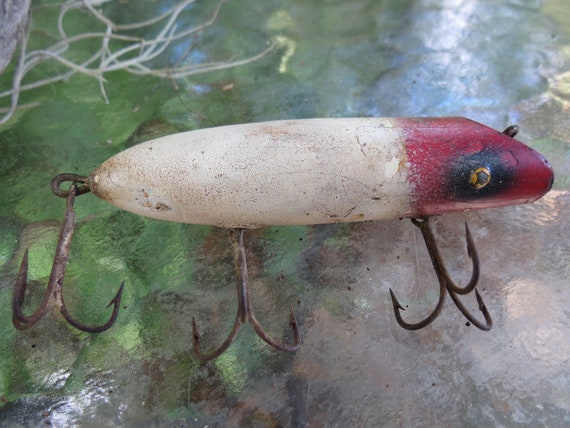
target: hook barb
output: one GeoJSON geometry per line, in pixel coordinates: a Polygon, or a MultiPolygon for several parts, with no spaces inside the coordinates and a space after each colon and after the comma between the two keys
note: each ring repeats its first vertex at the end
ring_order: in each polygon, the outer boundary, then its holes
{"type": "Polygon", "coordinates": [[[244,229],[234,229],[234,239],[237,235],[237,244],[235,257],[237,278],[238,312],[232,328],[229,334],[223,343],[215,350],[209,353],[202,353],[200,342],[201,337],[197,327],[196,319],[192,318],[193,349],[197,358],[204,361],[210,360],[216,358],[228,349],[236,337],[242,325],[249,321],[257,335],[268,344],[273,347],[280,350],[292,352],[296,350],[300,343],[300,337],[298,325],[292,305],[290,308],[289,323],[294,336],[294,341],[290,344],[278,341],[272,338],[260,325],[255,316],[250,303],[249,288],[249,279],[247,267],[246,252],[244,241],[244,229]]]}
{"type": "Polygon", "coordinates": [[[473,325],[483,330],[490,330],[492,326],[492,320],[488,311],[479,293],[475,288],[479,280],[480,274],[480,264],[478,255],[473,238],[467,223],[465,223],[465,231],[468,257],[471,259],[472,267],[471,279],[467,285],[463,287],[459,286],[451,279],[439,250],[429,223],[429,218],[418,219],[412,218],[411,220],[414,225],[420,229],[434,269],[438,280],[440,289],[438,302],[435,308],[430,315],[423,320],[417,323],[408,323],[403,320],[400,311],[404,309],[390,288],[390,293],[396,319],[399,325],[408,330],[415,330],[420,329],[428,325],[435,320],[442,310],[447,290],[453,301],[460,311],[473,325]],[[470,293],[474,289],[479,307],[485,319],[485,325],[477,320],[467,309],[456,295],[464,295],[470,293]]]}
{"type": "MultiPolygon", "coordinates": [[[[75,197],[79,194],[76,182],[72,181],[70,189],[59,195],[67,198],[64,220],[59,236],[53,263],[46,291],[40,305],[33,314],[26,316],[22,309],[24,304],[27,285],[27,280],[29,253],[26,248],[15,283],[12,302],[13,322],[15,328],[22,330],[31,327],[44,316],[50,306],[57,307],[65,320],[74,327],[80,330],[93,333],[105,331],[113,325],[117,317],[124,286],[124,281],[118,291],[107,307],[113,306],[113,311],[108,321],[100,326],[92,326],[81,323],[71,316],[65,304],[63,296],[63,286],[65,271],[69,258],[69,251],[74,230],[76,216],[73,208],[75,197]]],[[[63,190],[58,186],[63,182],[80,176],[61,174],[52,181],[52,191],[55,183],[58,189],[63,190]]],[[[81,193],[87,193],[83,189],[81,193]]]]}

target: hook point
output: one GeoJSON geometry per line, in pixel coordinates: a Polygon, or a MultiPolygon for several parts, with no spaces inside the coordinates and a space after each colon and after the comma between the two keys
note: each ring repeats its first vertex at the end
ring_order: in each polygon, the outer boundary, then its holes
{"type": "Polygon", "coordinates": [[[391,288],[389,290],[392,302],[393,307],[395,311],[400,310],[405,310],[405,308],[400,304],[391,288]]]}
{"type": "Polygon", "coordinates": [[[119,289],[115,295],[105,308],[108,308],[113,305],[116,306],[120,305],[124,288],[125,282],[123,279],[119,288],[119,289]]]}

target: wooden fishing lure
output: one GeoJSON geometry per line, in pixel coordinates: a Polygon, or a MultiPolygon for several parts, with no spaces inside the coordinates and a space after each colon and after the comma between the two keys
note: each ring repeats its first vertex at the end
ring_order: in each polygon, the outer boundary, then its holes
{"type": "Polygon", "coordinates": [[[272,225],[303,225],[409,217],[416,218],[447,213],[531,202],[543,196],[552,186],[553,169],[543,156],[510,136],[465,118],[345,118],[289,120],[225,126],[169,135],[134,146],[110,158],[90,175],[89,186],[94,194],[118,207],[136,214],[163,220],[235,228],[248,228],[272,225]]]}
{"type": "Polygon", "coordinates": [[[433,215],[531,202],[543,196],[552,186],[554,175],[550,165],[543,156],[513,138],[519,128],[510,127],[502,133],[464,118],[350,118],[290,120],[226,126],[170,135],[131,147],[107,160],[88,177],[62,173],[51,182],[54,193],[67,199],[66,211],[46,294],[39,308],[29,317],[22,312],[27,282],[28,254],[26,250],[15,285],[12,304],[14,325],[21,329],[30,327],[45,314],[50,304],[54,303],[68,322],[80,330],[97,333],[108,329],[116,319],[123,289],[123,283],[111,303],[114,312],[105,324],[98,326],[85,325],[71,317],[63,300],[63,282],[75,220],[73,206],[76,195],[90,191],[113,205],[143,216],[178,222],[215,225],[235,229],[238,311],[230,334],[220,347],[208,354],[202,353],[197,324],[193,319],[193,345],[196,356],[203,360],[216,358],[230,346],[241,326],[249,321],[260,338],[275,348],[292,351],[300,345],[299,331],[292,307],[289,321],[294,337],[293,343],[279,342],[266,333],[256,320],[249,297],[244,229],[272,225],[303,225],[410,217],[423,235],[440,287],[438,303],[430,315],[418,323],[405,323],[399,311],[403,309],[390,289],[396,320],[404,329],[415,330],[430,324],[440,313],[447,293],[464,316],[479,329],[490,330],[492,320],[476,288],[480,272],[477,252],[466,224],[467,252],[473,263],[472,278],[465,287],[457,286],[449,276],[427,219],[433,215]],[[457,297],[474,291],[485,322],[476,319],[457,297]],[[68,191],[59,187],[64,180],[73,182],[68,191]]]}

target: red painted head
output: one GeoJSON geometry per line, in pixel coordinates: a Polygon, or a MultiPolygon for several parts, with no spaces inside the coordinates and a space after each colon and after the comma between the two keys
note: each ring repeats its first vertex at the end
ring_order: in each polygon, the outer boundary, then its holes
{"type": "Polygon", "coordinates": [[[407,157],[410,171],[409,176],[413,205],[413,217],[443,214],[452,212],[497,207],[531,202],[541,197],[550,190],[554,179],[552,167],[542,155],[507,134],[499,132],[476,122],[462,118],[422,118],[418,119],[400,119],[399,123],[405,131],[407,157]]]}

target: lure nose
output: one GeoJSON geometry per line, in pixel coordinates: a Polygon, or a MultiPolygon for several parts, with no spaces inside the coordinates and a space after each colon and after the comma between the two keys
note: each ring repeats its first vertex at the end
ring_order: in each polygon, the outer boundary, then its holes
{"type": "Polygon", "coordinates": [[[512,151],[512,155],[518,165],[514,169],[516,172],[513,178],[513,185],[504,193],[503,197],[523,202],[532,202],[544,196],[547,192],[551,190],[554,180],[554,172],[550,163],[544,156],[532,149],[517,141],[520,145],[517,150],[512,151]]]}

